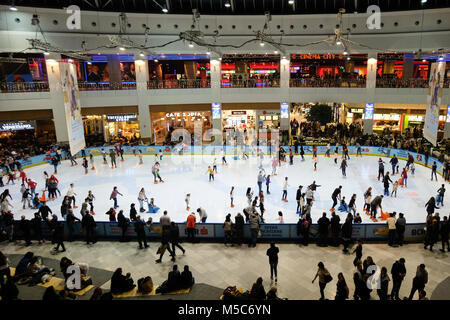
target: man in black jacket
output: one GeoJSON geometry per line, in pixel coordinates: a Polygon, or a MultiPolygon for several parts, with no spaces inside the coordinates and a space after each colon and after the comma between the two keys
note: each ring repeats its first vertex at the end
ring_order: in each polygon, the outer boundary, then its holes
{"type": "Polygon", "coordinates": [[[391,273],[393,282],[393,285],[391,293],[391,299],[394,300],[400,300],[399,295],[399,291],[403,280],[406,274],[405,261],[404,257],[399,259],[399,260],[394,263],[391,269],[391,273]]]}
{"type": "Polygon", "coordinates": [[[169,253],[172,257],[171,261],[175,262],[175,255],[173,251],[171,249],[169,244],[170,234],[170,230],[168,229],[163,229],[161,240],[161,245],[158,251],[158,252],[160,255],[159,259],[158,259],[154,262],[159,263],[163,262],[162,261],[162,258],[166,250],[170,252],[169,253]]]}
{"type": "Polygon", "coordinates": [[[42,223],[41,225],[42,220],[41,217],[37,211],[35,214],[34,212],[34,217],[31,221],[31,227],[37,240],[38,240],[39,244],[41,244],[43,240],[42,233],[42,223]]]}
{"type": "Polygon", "coordinates": [[[445,246],[447,246],[447,250],[450,251],[449,240],[449,222],[447,216],[445,216],[444,215],[443,220],[440,224],[441,229],[440,230],[441,237],[442,243],[442,249],[440,249],[441,252],[445,252],[445,246]]]}
{"type": "Polygon", "coordinates": [[[175,247],[178,247],[181,251],[182,249],[183,254],[185,254],[185,250],[179,243],[179,229],[175,222],[171,222],[170,231],[170,241],[172,248],[172,250],[175,257],[176,254],[175,247]]]}
{"type": "Polygon", "coordinates": [[[27,246],[31,245],[31,230],[30,221],[26,219],[24,215],[21,217],[21,221],[19,222],[19,226],[23,234],[23,236],[27,246]]]}
{"type": "Polygon", "coordinates": [[[135,218],[137,219],[134,226],[138,241],[139,245],[139,249],[148,248],[149,246],[148,247],[145,231],[145,222],[142,220],[141,219],[139,215],[135,218]],[[144,243],[144,247],[143,248],[142,243],[144,243]]]}
{"type": "Polygon", "coordinates": [[[242,245],[243,241],[243,228],[245,223],[244,220],[243,216],[239,213],[238,213],[235,218],[235,225],[234,223],[235,231],[235,236],[236,242],[238,245],[242,245]]]}
{"type": "Polygon", "coordinates": [[[56,252],[59,251],[59,247],[61,246],[62,248],[62,252],[65,252],[66,250],[63,242],[64,240],[64,225],[62,222],[58,222],[54,230],[53,237],[53,242],[56,243],[56,247],[54,249],[56,252]]]}
{"type": "Polygon", "coordinates": [[[318,224],[319,238],[318,245],[321,246],[327,246],[328,234],[328,229],[330,222],[330,221],[326,216],[326,212],[323,212],[323,216],[318,220],[318,224]]]}
{"type": "Polygon", "coordinates": [[[44,221],[47,221],[47,219],[50,213],[52,213],[52,211],[47,205],[45,201],[43,203],[42,201],[42,206],[40,207],[38,212],[44,221]]]}
{"type": "Polygon", "coordinates": [[[120,242],[125,242],[126,240],[126,234],[129,224],[129,219],[125,218],[124,213],[123,215],[123,210],[120,210],[117,217],[118,226],[122,229],[122,232],[120,242]]]}
{"type": "Polygon", "coordinates": [[[330,221],[331,227],[332,236],[333,242],[333,246],[337,246],[339,245],[338,240],[341,227],[340,224],[340,217],[333,212],[331,214],[332,216],[330,221]]]}
{"type": "Polygon", "coordinates": [[[93,244],[96,243],[95,236],[96,223],[94,219],[90,213],[86,213],[82,219],[82,226],[84,229],[86,237],[86,243],[89,244],[92,242],[93,244]]]}
{"type": "Polygon", "coordinates": [[[72,237],[75,229],[74,226],[76,221],[80,221],[80,219],[74,216],[73,211],[70,207],[66,216],[66,222],[68,230],[68,241],[72,243],[73,239],[72,237]]]}
{"type": "Polygon", "coordinates": [[[302,186],[300,185],[297,191],[296,195],[297,207],[296,211],[297,213],[300,212],[301,206],[300,202],[302,191],[302,186]]]}
{"type": "Polygon", "coordinates": [[[340,187],[336,188],[332,194],[333,205],[332,206],[331,211],[334,211],[334,209],[338,202],[338,199],[341,200],[341,192],[342,186],[338,186],[340,187]]]}

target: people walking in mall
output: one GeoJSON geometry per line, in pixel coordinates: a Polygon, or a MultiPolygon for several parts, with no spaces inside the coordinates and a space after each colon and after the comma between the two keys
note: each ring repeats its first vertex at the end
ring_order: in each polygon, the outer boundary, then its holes
{"type": "Polygon", "coordinates": [[[387,268],[386,267],[382,267],[381,269],[380,276],[380,288],[377,288],[377,293],[379,297],[379,299],[384,301],[387,300],[388,300],[388,289],[390,280],[389,276],[387,272],[387,268]]]}
{"type": "Polygon", "coordinates": [[[400,258],[399,260],[394,263],[391,269],[391,273],[392,277],[393,285],[391,293],[391,299],[394,300],[400,300],[399,295],[399,293],[401,286],[403,280],[406,275],[405,260],[404,258],[400,258]]]}
{"type": "Polygon", "coordinates": [[[146,235],[145,230],[145,223],[138,214],[136,221],[134,223],[134,228],[137,235],[138,245],[139,243],[139,249],[147,248],[149,247],[147,243],[146,235]],[[143,243],[144,245],[144,246],[142,245],[143,243]]]}
{"type": "Polygon", "coordinates": [[[176,222],[171,222],[170,231],[170,242],[174,256],[176,256],[176,247],[180,249],[183,253],[184,256],[186,250],[180,245],[179,228],[177,224],[174,223],[176,222]]]}
{"type": "Polygon", "coordinates": [[[418,290],[419,292],[423,291],[428,281],[428,273],[426,269],[425,268],[425,264],[420,264],[417,268],[416,275],[413,279],[412,288],[409,296],[409,300],[412,300],[416,291],[418,290]]]}
{"type": "Polygon", "coordinates": [[[321,294],[320,300],[325,300],[324,290],[328,282],[329,282],[333,279],[332,278],[329,272],[325,267],[323,263],[324,262],[319,262],[318,265],[318,269],[316,274],[313,280],[312,281],[313,284],[317,277],[319,277],[319,282],[320,296],[321,294]]]}
{"type": "Polygon", "coordinates": [[[93,217],[90,213],[87,213],[82,219],[82,228],[84,229],[86,242],[88,245],[92,242],[94,244],[96,243],[95,234],[96,227],[96,223],[93,217]]]}
{"type": "Polygon", "coordinates": [[[341,271],[338,275],[337,287],[335,299],[336,300],[342,301],[348,299],[349,295],[349,289],[347,285],[344,277],[342,272],[341,271]]]}
{"type": "Polygon", "coordinates": [[[271,275],[271,279],[273,282],[273,277],[275,274],[275,283],[277,283],[277,272],[278,258],[279,248],[277,247],[276,246],[274,242],[272,242],[270,243],[270,247],[271,248],[267,249],[266,254],[269,258],[270,271],[271,275]]]}
{"type": "Polygon", "coordinates": [[[172,262],[175,262],[176,258],[175,259],[175,254],[170,247],[169,240],[170,242],[170,234],[171,234],[169,229],[165,229],[162,233],[161,238],[161,244],[157,252],[160,256],[159,257],[155,262],[157,263],[161,263],[163,257],[166,250],[168,251],[172,258],[171,259],[172,262]]]}
{"type": "Polygon", "coordinates": [[[447,216],[445,216],[444,215],[443,220],[440,224],[440,232],[442,244],[442,248],[440,250],[441,252],[445,252],[445,246],[447,246],[447,249],[450,253],[449,238],[449,221],[447,216]]]}

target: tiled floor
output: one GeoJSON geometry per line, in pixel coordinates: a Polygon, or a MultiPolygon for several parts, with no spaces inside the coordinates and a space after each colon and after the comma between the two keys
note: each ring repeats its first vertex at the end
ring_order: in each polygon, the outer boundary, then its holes
{"type": "MultiPolygon", "coordinates": [[[[258,276],[263,276],[265,289],[270,289],[270,271],[266,254],[267,244],[259,244],[253,250],[246,246],[238,247],[226,247],[221,244],[205,243],[197,244],[183,243],[187,255],[178,257],[176,262],[182,270],[185,264],[189,265],[197,283],[204,283],[222,288],[233,284],[245,290],[249,289],[258,276]]],[[[335,279],[326,288],[326,297],[333,300],[335,295],[337,274],[343,272],[352,296],[354,288],[352,278],[354,268],[352,263],[354,256],[344,255],[339,248],[330,247],[322,248],[313,244],[306,247],[300,247],[294,244],[280,244],[278,288],[279,296],[291,299],[319,299],[318,282],[311,283],[316,271],[318,262],[322,260],[335,279]]],[[[130,272],[135,280],[143,276],[151,275],[154,282],[158,284],[165,280],[173,264],[168,254],[164,256],[162,264],[155,264],[158,243],[150,243],[150,249],[138,250],[135,241],[126,243],[114,242],[99,242],[94,245],[88,246],[81,242],[66,243],[67,251],[64,255],[77,262],[85,262],[95,267],[113,271],[118,267],[122,267],[125,272],[130,272]]],[[[390,270],[393,262],[401,257],[406,259],[407,275],[400,292],[402,297],[408,296],[416,269],[419,264],[424,263],[429,273],[429,280],[425,289],[430,297],[435,287],[450,276],[450,253],[442,253],[436,247],[433,253],[423,249],[423,244],[411,244],[398,248],[392,248],[384,244],[364,244],[363,258],[370,255],[379,267],[386,266],[390,270]]],[[[10,244],[3,242],[0,246],[0,250],[7,254],[20,254],[31,251],[44,257],[61,258],[63,254],[51,255],[51,244],[39,245],[35,244],[26,248],[22,243],[10,244]]],[[[377,299],[376,292],[372,292],[372,298],[377,299]]],[[[109,282],[103,286],[109,289],[109,282]]]]}

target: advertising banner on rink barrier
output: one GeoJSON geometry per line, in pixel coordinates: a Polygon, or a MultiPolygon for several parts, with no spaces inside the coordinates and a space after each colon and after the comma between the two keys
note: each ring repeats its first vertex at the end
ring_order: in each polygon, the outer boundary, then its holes
{"type": "Polygon", "coordinates": [[[439,159],[432,157],[430,157],[429,156],[427,165],[430,169],[435,161],[436,162],[437,168],[437,172],[442,175],[443,173],[443,163],[438,160],[439,159]]]}
{"type": "Polygon", "coordinates": [[[416,164],[417,163],[418,163],[425,166],[425,156],[421,154],[405,150],[397,149],[391,149],[390,157],[393,157],[394,155],[399,159],[407,161],[408,157],[409,154],[413,156],[416,164]]]}
{"type": "Polygon", "coordinates": [[[436,145],[437,141],[437,137],[439,122],[440,109],[443,91],[443,87],[446,68],[446,62],[439,62],[435,63],[432,63],[431,66],[427,98],[427,107],[424,124],[423,134],[426,139],[434,145],[436,145]]]}
{"type": "Polygon", "coordinates": [[[75,154],[85,147],[85,142],[83,124],[81,116],[81,111],[79,94],[76,71],[73,64],[69,63],[61,62],[60,65],[61,80],[67,126],[69,135],[69,143],[72,154],[75,154]]]}

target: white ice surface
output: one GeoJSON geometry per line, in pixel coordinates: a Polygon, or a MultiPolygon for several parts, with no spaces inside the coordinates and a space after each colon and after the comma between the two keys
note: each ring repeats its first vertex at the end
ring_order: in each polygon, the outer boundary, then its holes
{"type": "MultiPolygon", "coordinates": [[[[256,195],[258,189],[257,178],[259,164],[257,156],[251,156],[250,160],[233,160],[233,156],[227,155],[228,166],[222,166],[220,156],[217,156],[218,172],[215,182],[208,182],[207,166],[212,164],[214,156],[173,156],[165,155],[161,164],[160,173],[165,182],[154,185],[151,167],[155,160],[154,156],[144,156],[144,165],[138,165],[139,158],[126,154],[124,162],[118,161],[118,169],[113,169],[108,165],[104,165],[101,157],[95,157],[96,171],[90,170],[86,176],[79,158],[77,167],[70,167],[70,161],[63,161],[58,170],[59,188],[64,196],[70,183],[74,183],[78,208],[73,211],[80,218],[81,203],[88,194],[88,190],[92,190],[96,198],[94,202],[95,220],[100,221],[107,221],[108,217],[105,213],[114,203],[109,197],[114,185],[124,196],[118,196],[118,204],[128,217],[130,204],[134,202],[139,210],[137,198],[139,190],[144,186],[148,198],[153,197],[157,206],[162,209],[156,214],[140,214],[146,218],[151,215],[158,222],[163,210],[168,210],[169,215],[175,222],[185,222],[187,214],[184,200],[187,193],[191,194],[191,211],[195,211],[200,206],[206,209],[208,216],[207,222],[223,222],[227,213],[231,213],[233,217],[247,205],[246,188],[250,186],[256,195]],[[235,208],[230,208],[229,194],[231,186],[235,186],[235,208]]],[[[329,212],[332,203],[331,194],[336,187],[343,185],[342,194],[348,202],[353,193],[357,194],[357,211],[361,213],[363,223],[373,223],[366,214],[362,213],[364,192],[371,185],[373,189],[373,197],[383,193],[383,183],[377,180],[378,166],[378,157],[368,156],[356,158],[352,156],[348,163],[347,178],[343,177],[339,168],[340,160],[335,164],[332,158],[319,157],[318,171],[314,172],[311,156],[306,156],[306,161],[302,162],[300,156],[295,156],[293,167],[285,163],[278,169],[278,176],[271,176],[270,195],[265,194],[266,223],[278,223],[278,211],[282,211],[285,223],[297,223],[295,194],[299,185],[304,185],[303,190],[315,180],[320,186],[315,194],[315,200],[311,215],[315,223],[323,211],[329,212]],[[289,177],[288,203],[281,201],[283,179],[289,177]]],[[[438,182],[430,180],[431,170],[416,163],[415,177],[409,173],[407,189],[399,187],[397,198],[385,197],[382,204],[384,211],[391,211],[403,212],[408,223],[417,222],[424,222],[426,215],[425,204],[431,196],[436,196],[437,190],[443,182],[442,177],[438,176],[438,182]]],[[[20,219],[21,214],[31,218],[36,209],[22,209],[20,190],[20,183],[16,182],[15,186],[7,185],[2,189],[9,188],[13,198],[12,202],[15,219],[20,219]]],[[[46,164],[25,169],[28,176],[38,183],[37,190],[41,197],[43,186],[43,170],[53,174],[53,167],[46,164]]],[[[48,203],[53,212],[59,216],[62,197],[48,203]]],[[[266,173],[271,173],[271,159],[265,155],[264,166],[266,173]]],[[[445,210],[437,210],[442,215],[448,215],[447,207],[450,203],[445,199],[445,210]]],[[[385,171],[392,170],[387,158],[382,158],[386,162],[385,171]]],[[[406,162],[400,159],[400,172],[406,162]]],[[[339,213],[341,219],[345,217],[346,213],[339,213]]],[[[391,179],[399,179],[399,174],[391,179]]]]}

